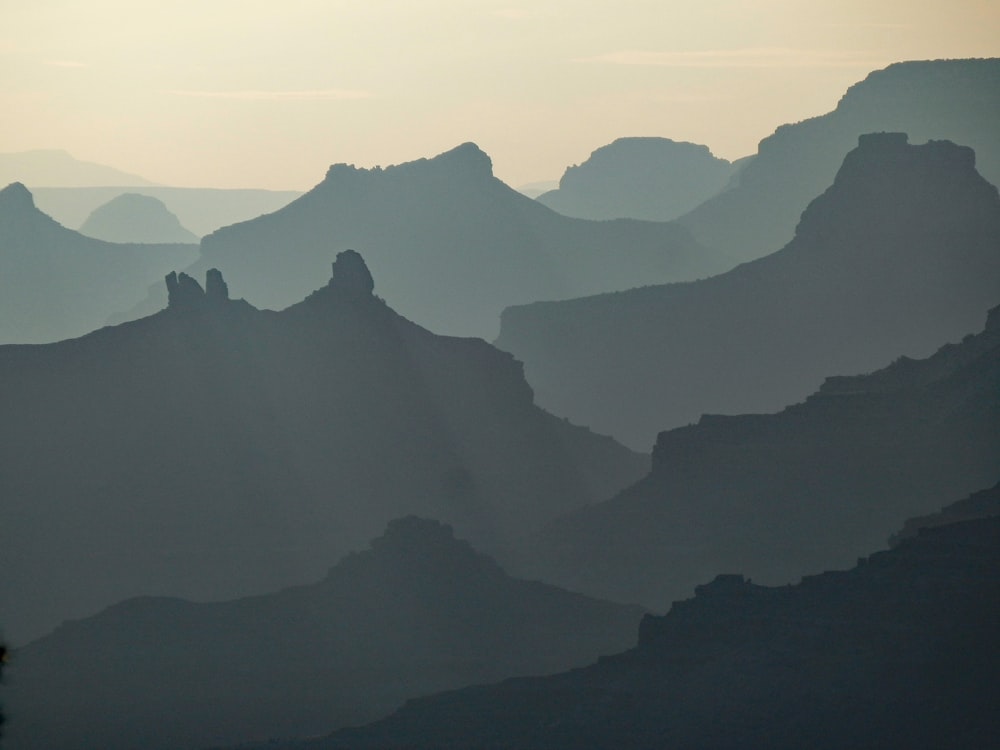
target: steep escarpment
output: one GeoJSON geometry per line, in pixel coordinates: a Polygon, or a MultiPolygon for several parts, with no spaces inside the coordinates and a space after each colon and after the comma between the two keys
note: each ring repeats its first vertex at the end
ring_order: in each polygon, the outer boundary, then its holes
{"type": "Polygon", "coordinates": [[[506,309],[497,345],[524,361],[526,374],[544,407],[638,447],[650,444],[658,431],[692,422],[705,413],[742,413],[775,410],[808,396],[830,374],[863,372],[881,368],[899,356],[922,357],[978,328],[986,312],[1000,300],[1000,196],[975,170],[972,150],[945,141],[910,146],[903,134],[870,134],[848,155],[832,186],[804,211],[795,239],[779,252],[704,281],[642,288],[623,293],[506,309]]]}
{"type": "Polygon", "coordinates": [[[694,598],[674,604],[667,616],[644,620],[637,648],[583,669],[545,678],[509,680],[498,685],[451,692],[411,702],[387,720],[301,745],[297,748],[566,748],[650,750],[665,747],[731,748],[970,747],[990,745],[998,728],[994,707],[1000,695],[1000,653],[994,636],[1000,624],[1000,520],[993,517],[927,530],[893,550],[861,559],[853,569],[811,577],[796,585],[776,589],[757,586],[739,575],[727,575],[699,588],[694,598]]]}
{"type": "Polygon", "coordinates": [[[903,360],[867,376],[831,379],[808,399],[774,414],[703,417],[697,424],[660,433],[650,475],[613,498],[551,523],[535,540],[536,574],[591,594],[627,601],[641,601],[654,608],[689,594],[693,586],[722,572],[739,571],[764,583],[786,583],[806,574],[847,565],[897,532],[907,518],[936,511],[954,498],[995,484],[1000,476],[1000,329],[995,325],[1000,307],[990,312],[986,329],[921,361],[903,360]]]}

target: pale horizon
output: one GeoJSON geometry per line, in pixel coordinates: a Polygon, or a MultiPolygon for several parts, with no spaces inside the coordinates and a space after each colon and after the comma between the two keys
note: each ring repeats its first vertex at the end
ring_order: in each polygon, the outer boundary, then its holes
{"type": "Polygon", "coordinates": [[[977,0],[920,9],[900,0],[872,4],[854,0],[807,6],[787,0],[716,0],[695,4],[541,1],[527,5],[451,0],[413,4],[375,0],[360,6],[316,0],[288,0],[281,5],[225,0],[163,4],[101,0],[86,3],[57,1],[4,7],[1,33],[0,152],[63,149],[79,160],[109,165],[164,185],[307,190],[321,180],[329,164],[345,162],[361,167],[384,166],[432,156],[472,140],[492,158],[496,176],[513,186],[559,179],[566,167],[583,161],[595,149],[623,136],[655,136],[703,144],[730,161],[756,152],[757,143],[781,125],[832,111],[848,87],[888,64],[909,60],[1000,56],[1000,4],[977,0]]]}

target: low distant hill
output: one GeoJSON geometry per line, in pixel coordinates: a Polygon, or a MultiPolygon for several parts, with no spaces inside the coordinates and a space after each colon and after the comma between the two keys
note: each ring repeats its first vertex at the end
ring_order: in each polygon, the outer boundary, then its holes
{"type": "Polygon", "coordinates": [[[539,195],[537,201],[564,215],[597,220],[620,218],[630,218],[657,221],[670,221],[688,212],[723,189],[732,175],[733,166],[726,160],[715,157],[706,146],[656,137],[619,139],[594,151],[587,160],[566,170],[557,189],[539,195]]]}
{"type": "Polygon", "coordinates": [[[794,240],[780,251],[717,276],[692,283],[663,285],[569,301],[541,303],[504,310],[498,345],[524,362],[528,379],[543,407],[637,447],[650,445],[658,431],[692,422],[702,414],[772,411],[806,397],[831,373],[863,372],[882,367],[898,356],[925,357],[941,345],[977,329],[986,313],[1000,298],[1000,195],[977,173],[973,150],[944,141],[910,146],[904,134],[869,134],[847,156],[832,186],[804,211],[794,240]]]}
{"type": "Polygon", "coordinates": [[[39,208],[67,227],[80,227],[94,210],[125,193],[141,194],[158,199],[175,215],[184,227],[201,237],[223,227],[252,219],[279,210],[300,196],[302,192],[253,189],[231,189],[164,187],[119,187],[37,188],[32,190],[39,208]]]}
{"type": "Polygon", "coordinates": [[[652,750],[660,748],[768,748],[774,750],[865,748],[972,748],[992,746],[1000,728],[996,707],[1000,694],[1000,652],[996,637],[1000,621],[1000,519],[994,517],[930,529],[894,549],[862,558],[854,568],[807,578],[795,586],[767,589],[736,575],[723,576],[699,588],[695,598],[675,603],[666,617],[649,617],[641,624],[638,647],[589,667],[549,677],[513,679],[491,686],[468,688],[412,701],[386,720],[309,742],[268,745],[275,750],[441,749],[546,748],[552,750],[652,750]]]}
{"type": "Polygon", "coordinates": [[[19,182],[33,188],[42,186],[57,187],[113,186],[151,186],[156,184],[144,178],[101,164],[78,160],[65,151],[55,149],[0,153],[0,184],[19,182]]]}
{"type": "Polygon", "coordinates": [[[632,646],[643,610],[594,600],[547,585],[511,578],[493,560],[453,537],[450,526],[409,516],[393,521],[369,549],[341,559],[322,581],[258,597],[214,603],[147,597],[125,601],[87,619],[70,622],[15,653],[4,700],[12,717],[3,744],[9,750],[44,747],[50,750],[200,749],[210,745],[310,736],[383,717],[406,700],[433,692],[522,675],[552,673],[579,666],[632,646]]]}
{"type": "Polygon", "coordinates": [[[124,193],[94,210],[80,228],[80,234],[111,242],[127,243],[181,243],[198,244],[199,238],[183,227],[175,215],[171,213],[162,202],[155,198],[135,193],[124,193]]]}
{"type": "Polygon", "coordinates": [[[500,311],[509,304],[574,296],[709,275],[731,265],[716,254],[706,253],[680,226],[628,220],[596,222],[564,217],[513,190],[493,176],[490,158],[470,142],[436,157],[381,169],[359,169],[342,164],[332,166],[323,182],[276,213],[220,230],[202,239],[202,260],[187,270],[196,276],[215,266],[258,307],[281,309],[308,293],[318,275],[323,274],[338,250],[359,246],[379,281],[381,293],[405,316],[441,334],[493,338],[497,333],[500,311]]]}
{"type": "Polygon", "coordinates": [[[229,297],[220,273],[208,273],[205,290],[188,275],[168,275],[169,307],[150,317],[63,342],[41,346],[0,346],[0,516],[0,620],[15,645],[45,632],[67,617],[80,617],[133,595],[166,595],[205,600],[257,594],[316,579],[344,553],[359,548],[391,519],[408,513],[442,519],[483,550],[511,562],[513,539],[582,504],[610,496],[648,472],[648,458],[539,410],[516,360],[481,340],[440,337],[402,318],[372,293],[374,281],[357,252],[340,253],[329,284],[282,312],[261,311],[229,297]]]}
{"type": "Polygon", "coordinates": [[[36,208],[31,193],[19,182],[0,190],[0,343],[45,343],[82,335],[102,325],[112,313],[132,307],[140,301],[149,285],[173,268],[192,262],[198,255],[197,244],[142,245],[134,244],[114,244],[87,237],[62,226],[36,208]]]}
{"type": "MultiPolygon", "coordinates": [[[[659,608],[690,593],[695,584],[719,574],[738,570],[763,583],[778,584],[793,581],[802,575],[847,566],[860,555],[883,544],[908,518],[935,512],[956,495],[965,495],[1000,480],[1000,309],[991,310],[984,331],[942,348],[927,360],[902,359],[871,375],[831,378],[811,397],[776,414],[703,417],[697,424],[660,433],[655,449],[651,474],[611,499],[572,513],[551,523],[532,541],[536,562],[531,574],[592,595],[659,608]]],[[[962,517],[962,507],[945,512],[943,520],[962,517]]],[[[930,525],[934,519],[918,519],[913,524],[930,525]]],[[[974,510],[978,501],[968,501],[966,511],[974,510]]]]}
{"type": "Polygon", "coordinates": [[[914,144],[930,140],[950,140],[974,148],[980,173],[995,186],[1000,182],[1000,58],[902,62],[872,73],[848,90],[833,112],[794,124],[784,125],[760,142],[757,154],[740,169],[733,188],[723,192],[679,219],[702,244],[744,261],[776,251],[792,239],[797,222],[810,201],[823,192],[832,181],[844,157],[861,134],[880,131],[907,132],[914,144]]]}

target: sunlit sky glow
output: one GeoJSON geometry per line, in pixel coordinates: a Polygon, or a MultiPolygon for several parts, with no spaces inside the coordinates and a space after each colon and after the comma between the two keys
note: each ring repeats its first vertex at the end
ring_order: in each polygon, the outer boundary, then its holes
{"type": "Polygon", "coordinates": [[[496,175],[513,185],[558,178],[566,166],[582,161],[594,149],[620,136],[655,135],[703,143],[730,160],[755,152],[757,142],[778,126],[831,110],[846,88],[872,70],[900,60],[1000,56],[1000,1],[980,0],[926,3],[909,0],[692,0],[683,3],[666,0],[534,0],[530,3],[447,0],[280,0],[0,0],[0,152],[62,147],[81,159],[108,164],[169,185],[306,189],[321,179],[329,163],[390,164],[433,155],[471,139],[492,156],[496,175]]]}

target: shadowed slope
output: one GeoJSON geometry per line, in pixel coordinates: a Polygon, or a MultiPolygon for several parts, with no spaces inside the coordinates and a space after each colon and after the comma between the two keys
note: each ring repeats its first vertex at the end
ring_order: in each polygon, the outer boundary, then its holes
{"type": "Polygon", "coordinates": [[[453,537],[451,527],[409,516],[392,522],[368,550],[343,558],[321,582],[264,596],[217,603],[197,604],[176,599],[140,598],[118,604],[89,619],[65,623],[52,634],[16,651],[6,700],[12,718],[4,747],[10,750],[43,746],[51,750],[159,748],[178,750],[277,737],[309,736],[383,716],[409,698],[440,690],[527,674],[545,674],[577,666],[634,645],[640,609],[607,604],[549,586],[508,577],[494,561],[453,537]]]}
{"type": "Polygon", "coordinates": [[[154,316],[50,346],[0,346],[0,486],[5,522],[0,528],[0,617],[15,640],[39,634],[68,616],[81,616],[129,595],[155,594],[224,599],[316,579],[339,555],[364,543],[391,518],[410,513],[441,518],[491,554],[507,551],[512,537],[582,503],[608,496],[643,474],[649,459],[537,409],[517,361],[480,340],[439,337],[403,319],[371,293],[372,278],[357,252],[339,254],[331,283],[281,313],[258,311],[245,302],[229,300],[220,274],[212,272],[206,290],[185,274],[168,276],[170,306],[154,316]]]}

